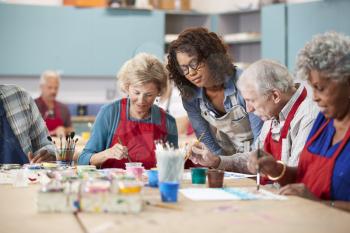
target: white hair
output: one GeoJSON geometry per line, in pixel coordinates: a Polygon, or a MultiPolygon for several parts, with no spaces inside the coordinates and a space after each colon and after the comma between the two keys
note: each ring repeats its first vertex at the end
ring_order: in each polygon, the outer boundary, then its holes
{"type": "Polygon", "coordinates": [[[309,76],[311,70],[315,70],[319,72],[324,76],[332,80],[345,81],[350,78],[350,37],[346,36],[343,34],[335,32],[328,32],[314,36],[312,40],[307,43],[304,48],[299,51],[296,64],[296,69],[297,77],[307,80],[309,76]]]}
{"type": "Polygon", "coordinates": [[[284,93],[288,92],[294,85],[293,78],[286,67],[275,61],[266,59],[262,59],[250,65],[241,75],[238,81],[237,86],[241,88],[248,85],[255,86],[258,93],[264,95],[275,89],[276,89],[284,93]]]}
{"type": "Polygon", "coordinates": [[[51,70],[47,70],[43,72],[40,77],[40,85],[46,84],[47,80],[51,79],[55,79],[59,81],[60,83],[61,77],[60,79],[60,74],[58,72],[51,70]]]}

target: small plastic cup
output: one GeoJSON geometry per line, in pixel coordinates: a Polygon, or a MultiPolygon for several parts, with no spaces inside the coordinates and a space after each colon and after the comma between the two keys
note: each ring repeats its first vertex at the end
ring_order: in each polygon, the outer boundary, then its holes
{"type": "Polygon", "coordinates": [[[148,177],[148,183],[150,187],[158,187],[158,170],[149,170],[147,171],[148,177]]]}
{"type": "Polygon", "coordinates": [[[208,173],[208,184],[209,188],[221,188],[223,187],[224,175],[224,171],[222,170],[213,169],[209,169],[207,175],[208,173]]]}
{"type": "Polygon", "coordinates": [[[127,174],[128,173],[132,175],[139,181],[143,180],[142,179],[142,177],[144,169],[143,167],[138,167],[134,166],[136,167],[126,167],[127,174]]]}
{"type": "Polygon", "coordinates": [[[198,167],[200,168],[191,168],[191,172],[192,184],[205,184],[206,182],[206,174],[208,169],[206,168],[198,167]]]}
{"type": "Polygon", "coordinates": [[[125,163],[125,168],[132,167],[142,167],[142,163],[140,162],[127,162],[129,163],[125,163]]]}
{"type": "Polygon", "coordinates": [[[160,182],[159,184],[159,188],[162,202],[177,202],[178,192],[179,187],[179,183],[177,182],[160,182]]]}

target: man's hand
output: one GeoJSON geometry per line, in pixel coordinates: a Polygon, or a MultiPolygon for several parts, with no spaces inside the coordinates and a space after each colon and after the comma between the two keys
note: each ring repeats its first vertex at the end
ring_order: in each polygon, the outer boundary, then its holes
{"type": "Polygon", "coordinates": [[[31,164],[32,163],[38,163],[48,161],[55,161],[56,159],[56,155],[51,152],[45,149],[41,149],[43,150],[38,151],[37,155],[35,157],[32,152],[29,152],[28,154],[28,158],[31,164]]]}

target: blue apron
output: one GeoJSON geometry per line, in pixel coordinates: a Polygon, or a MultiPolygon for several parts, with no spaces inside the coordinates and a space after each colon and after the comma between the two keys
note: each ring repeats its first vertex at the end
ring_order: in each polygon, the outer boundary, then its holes
{"type": "Polygon", "coordinates": [[[3,104],[3,102],[0,97],[0,153],[0,163],[3,164],[11,163],[22,164],[27,163],[30,161],[29,160],[25,153],[24,153],[20,144],[17,137],[15,136],[13,131],[7,119],[5,110],[3,104]]]}

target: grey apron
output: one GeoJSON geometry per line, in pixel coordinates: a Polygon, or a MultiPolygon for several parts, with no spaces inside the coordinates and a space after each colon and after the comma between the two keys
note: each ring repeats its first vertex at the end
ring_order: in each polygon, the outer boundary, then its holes
{"type": "Polygon", "coordinates": [[[220,117],[216,117],[214,113],[207,109],[202,99],[200,101],[201,116],[209,123],[212,133],[215,137],[218,143],[224,152],[224,155],[231,155],[237,153],[245,152],[249,151],[254,139],[254,136],[251,128],[249,119],[248,114],[243,107],[239,104],[235,95],[232,95],[230,98],[233,107],[224,115],[220,117]]]}

